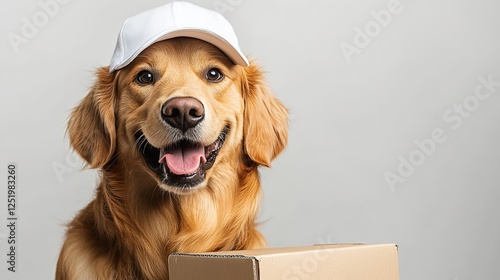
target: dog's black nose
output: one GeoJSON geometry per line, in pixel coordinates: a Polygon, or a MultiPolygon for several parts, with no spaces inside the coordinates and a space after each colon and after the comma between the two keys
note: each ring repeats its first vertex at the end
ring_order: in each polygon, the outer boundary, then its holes
{"type": "Polygon", "coordinates": [[[198,100],[194,98],[188,97],[177,97],[169,100],[163,104],[161,113],[163,120],[173,127],[179,129],[184,132],[190,128],[194,127],[203,120],[205,115],[204,110],[203,104],[198,100]]]}

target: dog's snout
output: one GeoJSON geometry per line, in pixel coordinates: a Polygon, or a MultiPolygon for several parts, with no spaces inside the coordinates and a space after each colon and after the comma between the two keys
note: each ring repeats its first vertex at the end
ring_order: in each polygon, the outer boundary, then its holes
{"type": "Polygon", "coordinates": [[[169,100],[163,104],[161,113],[163,120],[173,127],[179,129],[184,132],[191,128],[195,127],[199,123],[204,119],[205,113],[203,104],[198,100],[194,98],[190,97],[178,97],[169,100]]]}

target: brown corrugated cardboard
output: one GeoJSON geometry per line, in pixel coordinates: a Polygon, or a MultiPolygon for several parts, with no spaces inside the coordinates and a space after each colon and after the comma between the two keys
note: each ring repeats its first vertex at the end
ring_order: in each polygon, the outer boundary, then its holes
{"type": "Polygon", "coordinates": [[[301,279],[316,280],[399,280],[397,246],[393,244],[370,245],[358,244],[337,244],[335,245],[320,245],[304,247],[279,248],[248,250],[215,252],[211,253],[174,253],[169,258],[170,280],[297,280],[301,279]]]}

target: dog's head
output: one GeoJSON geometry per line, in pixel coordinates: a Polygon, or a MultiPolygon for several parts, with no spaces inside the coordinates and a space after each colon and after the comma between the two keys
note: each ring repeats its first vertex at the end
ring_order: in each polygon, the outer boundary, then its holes
{"type": "Polygon", "coordinates": [[[119,164],[124,173],[137,174],[143,181],[154,180],[155,184],[174,193],[185,193],[207,186],[213,171],[223,164],[236,170],[234,163],[269,166],[270,162],[282,151],[287,141],[287,110],[268,90],[264,84],[261,71],[253,63],[248,67],[237,66],[219,49],[201,40],[189,38],[175,38],[156,43],[145,50],[126,67],[109,74],[107,67],[98,70],[96,82],[89,93],[73,111],[69,121],[68,130],[72,146],[92,168],[105,168],[119,164]]]}

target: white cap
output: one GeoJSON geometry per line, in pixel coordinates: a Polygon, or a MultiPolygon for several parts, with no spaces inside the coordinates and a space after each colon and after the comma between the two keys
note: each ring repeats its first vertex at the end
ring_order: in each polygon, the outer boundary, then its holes
{"type": "Polygon", "coordinates": [[[156,42],[177,37],[190,37],[200,39],[212,44],[217,47],[222,51],[236,64],[247,67],[249,63],[247,59],[240,49],[238,44],[238,40],[230,23],[220,14],[214,11],[203,8],[187,2],[173,2],[160,7],[146,11],[127,19],[124,23],[119,34],[116,46],[109,67],[109,73],[126,66],[132,61],[144,50],[156,42]]]}

